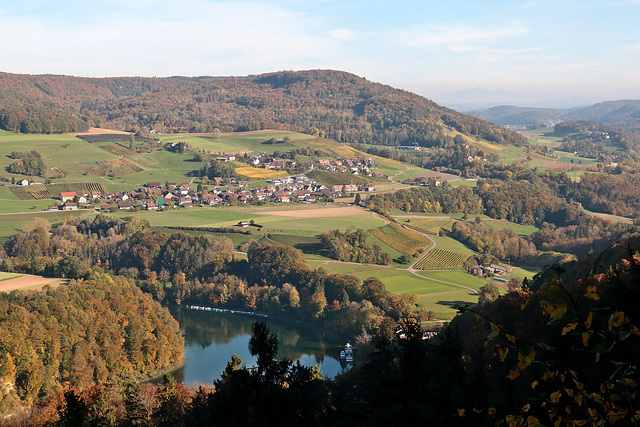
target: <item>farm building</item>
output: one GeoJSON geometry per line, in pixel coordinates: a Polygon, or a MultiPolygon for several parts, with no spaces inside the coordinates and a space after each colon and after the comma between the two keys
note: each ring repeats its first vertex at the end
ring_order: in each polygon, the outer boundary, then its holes
{"type": "Polygon", "coordinates": [[[76,193],[74,192],[61,192],[60,195],[62,202],[67,202],[65,201],[73,200],[75,196],[76,198],[76,193]]]}

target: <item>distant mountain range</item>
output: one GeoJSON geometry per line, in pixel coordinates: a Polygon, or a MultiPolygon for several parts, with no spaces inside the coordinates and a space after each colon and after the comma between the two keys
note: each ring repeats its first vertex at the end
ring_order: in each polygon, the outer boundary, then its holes
{"type": "Polygon", "coordinates": [[[545,108],[519,107],[507,105],[472,111],[469,114],[500,125],[511,127],[522,127],[530,125],[547,125],[552,126],[558,123],[571,120],[586,120],[631,129],[640,130],[640,100],[619,100],[599,103],[588,107],[568,108],[545,108]]]}
{"type": "Polygon", "coordinates": [[[108,127],[133,131],[144,136],[153,130],[162,133],[177,132],[244,131],[266,129],[294,130],[327,137],[340,142],[400,145],[416,143],[425,146],[446,146],[456,138],[468,138],[520,145],[526,141],[521,135],[494,124],[439,105],[428,99],[413,93],[370,81],[347,72],[327,70],[292,71],[240,77],[191,77],[148,78],[136,77],[102,78],[85,78],[72,76],[0,74],[0,129],[27,133],[62,133],[80,130],[89,126],[108,127]]]}

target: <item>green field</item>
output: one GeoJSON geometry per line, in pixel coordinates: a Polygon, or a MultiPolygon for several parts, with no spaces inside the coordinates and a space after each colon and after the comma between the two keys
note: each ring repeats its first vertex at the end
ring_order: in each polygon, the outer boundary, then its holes
{"type": "Polygon", "coordinates": [[[21,276],[21,274],[5,272],[0,272],[0,281],[8,280],[11,279],[16,278],[21,276]]]}
{"type": "Polygon", "coordinates": [[[244,151],[267,152],[272,153],[277,150],[282,151],[286,151],[302,146],[299,142],[317,139],[310,135],[291,132],[267,131],[269,132],[259,132],[251,134],[242,134],[236,135],[222,134],[217,138],[212,135],[174,135],[170,134],[164,135],[160,135],[159,138],[162,143],[184,141],[192,147],[218,154],[233,153],[244,151]],[[282,141],[285,136],[290,137],[290,142],[286,143],[281,142],[276,144],[266,144],[264,143],[274,137],[277,141],[282,141]]]}
{"type": "MultiPolygon", "coordinates": [[[[58,167],[64,170],[67,174],[66,178],[61,178],[56,182],[85,182],[95,180],[95,176],[90,175],[82,162],[93,162],[118,159],[118,157],[95,146],[70,135],[45,135],[17,134],[3,131],[0,135],[0,168],[4,169],[14,161],[8,157],[13,151],[21,152],[34,150],[39,152],[43,157],[44,162],[47,167],[58,167]]],[[[30,179],[33,177],[25,177],[30,179]]]]}
{"type": "Polygon", "coordinates": [[[17,214],[7,213],[0,214],[0,241],[5,241],[16,232],[21,231],[24,226],[38,218],[43,218],[53,224],[59,224],[64,218],[81,216],[85,216],[91,213],[87,211],[59,211],[57,212],[46,212],[24,213],[17,214]]]}
{"type": "Polygon", "coordinates": [[[333,261],[323,261],[309,260],[308,265],[312,268],[321,267],[329,273],[352,274],[363,280],[369,277],[378,277],[390,292],[405,294],[417,294],[420,306],[435,313],[438,319],[450,319],[455,316],[457,310],[452,307],[457,304],[477,304],[477,294],[467,289],[436,281],[435,279],[470,287],[477,290],[487,282],[483,279],[479,279],[461,270],[429,272],[420,272],[420,277],[412,274],[406,270],[389,267],[350,264],[333,261]]]}

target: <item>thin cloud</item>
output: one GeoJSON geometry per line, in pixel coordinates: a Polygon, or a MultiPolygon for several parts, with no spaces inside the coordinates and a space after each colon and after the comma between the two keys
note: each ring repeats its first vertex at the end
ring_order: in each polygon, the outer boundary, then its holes
{"type": "Polygon", "coordinates": [[[448,47],[461,45],[463,48],[465,44],[512,38],[527,33],[529,30],[521,22],[515,22],[507,26],[501,28],[489,29],[479,29],[466,26],[444,27],[435,27],[427,29],[417,29],[413,31],[400,33],[398,40],[399,44],[409,47],[417,48],[428,47],[448,47]]]}

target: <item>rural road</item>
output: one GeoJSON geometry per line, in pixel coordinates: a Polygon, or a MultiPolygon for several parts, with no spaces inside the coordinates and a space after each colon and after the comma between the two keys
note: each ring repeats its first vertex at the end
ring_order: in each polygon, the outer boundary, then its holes
{"type": "Polygon", "coordinates": [[[431,251],[436,248],[436,244],[435,240],[431,238],[428,234],[414,229],[403,224],[399,224],[405,228],[417,232],[422,235],[426,237],[431,241],[432,245],[428,248],[423,256],[406,269],[410,273],[423,279],[430,280],[454,286],[462,288],[470,291],[476,294],[480,293],[476,290],[466,286],[450,282],[432,278],[428,278],[418,274],[418,270],[415,269],[415,266],[423,259],[429,255],[431,251]]]}

